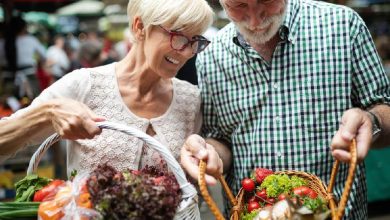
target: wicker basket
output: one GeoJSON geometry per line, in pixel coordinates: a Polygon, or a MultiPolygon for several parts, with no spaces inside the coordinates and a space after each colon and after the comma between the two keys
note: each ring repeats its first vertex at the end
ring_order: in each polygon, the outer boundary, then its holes
{"type": "MultiPolygon", "coordinates": [[[[332,220],[337,220],[342,219],[348,199],[356,170],[357,158],[356,142],[354,139],[350,146],[351,160],[349,165],[349,171],[342,196],[337,206],[332,192],[333,190],[336,174],[339,166],[339,161],[336,160],[333,167],[330,180],[328,187],[316,176],[312,174],[300,171],[283,171],[275,172],[275,174],[279,174],[296,175],[304,179],[308,182],[308,186],[314,190],[320,196],[327,200],[330,211],[331,209],[332,220]]],[[[217,220],[223,220],[224,218],[222,214],[208,192],[205,180],[206,163],[204,161],[200,161],[199,165],[200,173],[198,181],[201,193],[205,201],[208,205],[211,211],[217,220]]],[[[235,198],[222,175],[218,178],[221,183],[222,187],[226,193],[229,200],[232,205],[230,220],[239,220],[240,213],[242,212],[244,204],[243,200],[245,192],[243,189],[240,189],[238,194],[235,198]]]]}
{"type": "MultiPolygon", "coordinates": [[[[169,169],[173,172],[179,184],[182,191],[182,200],[177,208],[176,213],[174,219],[200,220],[200,213],[198,207],[198,201],[197,192],[194,186],[187,181],[185,174],[178,162],[173,156],[169,149],[164,146],[156,140],[150,136],[134,128],[119,124],[110,122],[98,122],[98,126],[103,129],[109,129],[121,132],[138,138],[144,141],[150,147],[160,153],[161,156],[163,157],[167,164],[169,169]]],[[[31,158],[27,172],[28,175],[35,172],[38,166],[40,160],[46,151],[49,147],[60,139],[60,137],[58,134],[54,134],[44,141],[31,158]]]]}

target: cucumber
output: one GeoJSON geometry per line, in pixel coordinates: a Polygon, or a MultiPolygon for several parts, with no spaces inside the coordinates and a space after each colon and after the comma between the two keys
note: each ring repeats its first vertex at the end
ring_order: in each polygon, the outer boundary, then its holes
{"type": "Polygon", "coordinates": [[[31,217],[36,218],[37,216],[38,209],[40,204],[39,202],[0,202],[0,220],[5,219],[6,219],[26,218],[31,217]]]}
{"type": "Polygon", "coordinates": [[[10,211],[0,212],[0,219],[14,219],[24,217],[37,217],[38,210],[36,209],[26,209],[22,210],[16,210],[10,211]]]}

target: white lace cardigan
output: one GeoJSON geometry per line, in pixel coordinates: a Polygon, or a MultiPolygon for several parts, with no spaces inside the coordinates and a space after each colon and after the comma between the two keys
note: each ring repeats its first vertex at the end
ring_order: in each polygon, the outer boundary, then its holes
{"type": "MultiPolygon", "coordinates": [[[[173,87],[173,99],[167,111],[159,117],[150,119],[141,118],[132,113],[122,100],[119,90],[115,73],[115,62],[109,65],[93,68],[76,70],[66,75],[41,93],[28,108],[50,99],[58,97],[65,97],[83,102],[97,114],[106,118],[107,120],[124,124],[135,127],[145,132],[150,124],[155,132],[155,138],[159,140],[162,144],[169,147],[174,156],[178,159],[181,148],[185,140],[190,134],[198,133],[201,125],[200,100],[200,93],[196,86],[184,81],[174,78],[172,79],[173,87]]],[[[122,133],[110,130],[103,130],[102,134],[91,140],[87,140],[67,141],[67,171],[69,175],[72,170],[83,171],[92,171],[98,164],[107,162],[119,170],[123,170],[127,168],[134,169],[138,169],[141,161],[141,154],[146,154],[142,151],[144,143],[136,138],[122,133]]],[[[30,137],[26,146],[40,143],[55,131],[43,127],[35,136],[30,137]]],[[[149,164],[156,161],[153,154],[148,154],[150,158],[142,158],[142,163],[149,164]]],[[[23,109],[11,116],[12,117],[28,109],[23,109]]]]}

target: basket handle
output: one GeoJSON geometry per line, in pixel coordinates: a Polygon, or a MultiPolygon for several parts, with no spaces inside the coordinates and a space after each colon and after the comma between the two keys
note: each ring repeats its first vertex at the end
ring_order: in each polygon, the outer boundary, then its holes
{"type": "MultiPolygon", "coordinates": [[[[341,219],[344,215],[345,208],[349,197],[353,182],[357,165],[357,150],[356,141],[357,140],[353,139],[349,147],[349,150],[351,155],[351,159],[349,165],[349,169],[347,178],[341,198],[337,208],[333,198],[329,199],[329,204],[331,209],[332,215],[332,220],[337,220],[341,219]]],[[[339,162],[337,159],[334,163],[331,174],[331,176],[329,184],[327,188],[328,195],[332,195],[333,190],[335,182],[336,175],[339,167],[339,162]]]]}
{"type": "MultiPolygon", "coordinates": [[[[104,122],[97,122],[98,127],[104,129],[108,129],[118,131],[138,138],[145,142],[148,146],[160,153],[160,154],[164,159],[167,163],[168,166],[175,176],[178,182],[183,193],[182,198],[193,198],[197,193],[193,185],[190,184],[187,180],[184,172],[178,162],[173,156],[169,149],[157,141],[157,140],[141,131],[135,128],[116,123],[106,121],[104,122]]],[[[41,159],[50,146],[55,143],[60,139],[60,135],[56,133],[45,140],[36,151],[33,155],[30,161],[29,166],[27,170],[27,175],[35,172],[41,159]]]]}
{"type": "MultiPolygon", "coordinates": [[[[214,216],[215,216],[216,220],[224,220],[224,219],[223,215],[214,201],[210,195],[208,191],[207,186],[205,179],[206,165],[207,165],[205,161],[201,160],[199,162],[199,171],[198,182],[201,194],[204,199],[206,203],[209,207],[214,216]]],[[[218,179],[220,182],[222,187],[226,193],[230,202],[233,206],[237,206],[237,201],[232,192],[227,184],[223,175],[219,175],[218,179]]]]}
{"type": "MultiPolygon", "coordinates": [[[[329,198],[329,204],[332,214],[332,220],[337,220],[342,219],[349,196],[353,181],[356,169],[357,163],[357,156],[356,141],[354,138],[349,148],[351,155],[349,170],[343,193],[337,208],[333,198],[329,198]]],[[[200,189],[201,194],[209,207],[211,211],[217,220],[223,220],[224,218],[221,212],[216,204],[208,192],[207,185],[205,180],[206,162],[200,159],[199,166],[199,173],[198,182],[200,189]]],[[[218,178],[221,183],[222,187],[226,193],[230,202],[233,206],[232,211],[233,211],[232,215],[233,219],[239,219],[238,212],[241,206],[233,195],[233,194],[222,175],[218,178]]],[[[336,174],[338,170],[339,165],[339,161],[336,160],[332,169],[331,178],[329,184],[327,188],[328,195],[332,195],[336,174]]],[[[240,198],[239,201],[243,201],[240,198]]]]}

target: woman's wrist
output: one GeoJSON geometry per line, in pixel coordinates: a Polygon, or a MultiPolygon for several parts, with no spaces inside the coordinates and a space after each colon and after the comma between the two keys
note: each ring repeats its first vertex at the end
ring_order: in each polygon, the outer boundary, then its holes
{"type": "Polygon", "coordinates": [[[54,113],[53,114],[56,105],[54,101],[51,101],[44,103],[32,109],[25,115],[26,120],[27,118],[27,123],[31,123],[30,125],[35,127],[36,126],[44,126],[50,124],[52,120],[54,113]]]}

